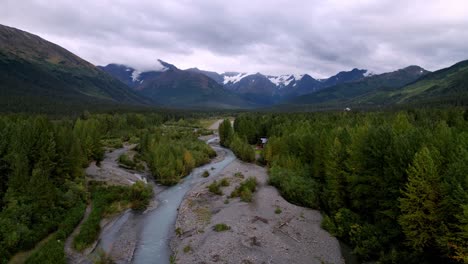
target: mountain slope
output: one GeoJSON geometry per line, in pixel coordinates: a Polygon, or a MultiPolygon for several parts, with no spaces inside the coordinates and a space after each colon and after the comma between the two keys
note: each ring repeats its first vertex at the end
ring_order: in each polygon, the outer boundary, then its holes
{"type": "Polygon", "coordinates": [[[445,104],[468,105],[468,60],[464,60],[450,67],[433,72],[426,75],[417,81],[404,87],[400,90],[392,91],[389,93],[390,101],[399,104],[407,104],[414,103],[421,104],[432,103],[445,104]]]}
{"type": "Polygon", "coordinates": [[[345,107],[352,103],[362,103],[366,100],[359,100],[366,96],[381,91],[400,88],[408,84],[413,82],[429,72],[418,66],[410,66],[393,72],[370,76],[356,81],[339,84],[317,92],[312,94],[301,96],[294,99],[289,102],[290,105],[298,104],[301,105],[320,105],[328,107],[345,107]]]}
{"type": "Polygon", "coordinates": [[[173,65],[163,61],[158,60],[155,70],[144,72],[140,72],[131,67],[123,65],[111,64],[100,68],[114,76],[131,87],[141,95],[162,106],[178,108],[217,108],[228,109],[251,108],[256,105],[241,98],[237,95],[231,92],[224,90],[222,86],[215,81],[199,71],[193,69],[185,70],[181,70],[173,65]]]}
{"type": "Polygon", "coordinates": [[[208,71],[201,70],[197,68],[188,68],[187,71],[199,73],[203,74],[216,81],[217,83],[222,84],[224,80],[224,77],[216,72],[208,71]]]}
{"type": "Polygon", "coordinates": [[[82,109],[126,104],[133,105],[141,105],[147,102],[120,82],[72,53],[35,35],[10,27],[0,25],[0,111],[57,111],[65,109],[82,109]]]}

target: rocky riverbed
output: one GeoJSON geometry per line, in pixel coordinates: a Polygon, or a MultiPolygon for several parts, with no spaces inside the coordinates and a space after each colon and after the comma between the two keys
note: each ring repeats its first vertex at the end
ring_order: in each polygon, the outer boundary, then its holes
{"type": "Polygon", "coordinates": [[[274,187],[267,185],[267,173],[265,168],[235,160],[219,174],[206,183],[202,183],[192,188],[181,204],[175,227],[178,235],[173,238],[171,244],[177,263],[305,263],[344,263],[341,253],[338,240],[319,227],[322,220],[320,212],[291,204],[282,198],[274,187]],[[240,199],[228,197],[237,185],[247,177],[255,177],[258,183],[257,190],[254,194],[253,201],[249,203],[240,201],[240,199]],[[222,188],[223,195],[216,195],[209,192],[207,187],[212,181],[227,178],[231,185],[222,188]],[[221,232],[215,232],[212,227],[217,224],[227,224],[231,229],[221,232]]]}

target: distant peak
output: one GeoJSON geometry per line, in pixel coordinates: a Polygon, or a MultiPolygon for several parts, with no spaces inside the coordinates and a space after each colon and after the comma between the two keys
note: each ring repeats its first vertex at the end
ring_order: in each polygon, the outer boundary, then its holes
{"type": "Polygon", "coordinates": [[[178,68],[172,64],[166,62],[160,59],[156,60],[164,67],[167,69],[171,69],[174,70],[178,68]]]}
{"type": "Polygon", "coordinates": [[[411,65],[409,66],[404,68],[401,70],[408,72],[408,73],[417,74],[424,74],[428,73],[428,71],[421,67],[416,65],[411,65]]]}

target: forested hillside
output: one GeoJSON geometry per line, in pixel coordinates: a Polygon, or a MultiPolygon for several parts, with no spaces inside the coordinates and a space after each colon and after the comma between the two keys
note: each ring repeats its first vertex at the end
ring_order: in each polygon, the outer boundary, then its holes
{"type": "Polygon", "coordinates": [[[149,196],[148,190],[137,184],[131,187],[105,187],[87,180],[83,170],[92,161],[100,161],[104,158],[105,149],[120,148],[124,142],[141,143],[138,154],[148,165],[156,180],[164,184],[175,184],[195,167],[207,162],[215,155],[213,150],[196,138],[202,133],[207,133],[190,114],[164,113],[130,114],[110,115],[106,114],[92,115],[85,113],[80,118],[53,120],[43,116],[27,116],[13,115],[0,117],[0,226],[0,263],[6,263],[12,255],[20,251],[31,249],[40,241],[50,235],[50,239],[26,263],[65,263],[64,242],[81,219],[87,204],[93,204],[90,220],[85,225],[84,230],[75,240],[75,247],[80,250],[92,244],[98,236],[100,229],[99,223],[104,214],[115,213],[111,204],[118,201],[122,204],[136,209],[144,207],[149,196]]]}
{"type": "Polygon", "coordinates": [[[354,253],[362,260],[378,260],[385,263],[467,263],[468,257],[468,111],[463,109],[430,110],[424,109],[393,113],[350,113],[270,114],[244,114],[236,118],[234,129],[236,134],[254,144],[266,135],[269,139],[263,154],[268,165],[271,184],[277,187],[285,198],[299,205],[320,209],[325,215],[322,225],[326,230],[352,246],[354,253]]]}
{"type": "Polygon", "coordinates": [[[10,27],[0,25],[0,112],[59,113],[70,114],[92,109],[114,109],[124,106],[141,107],[151,102],[139,96],[128,87],[93,65],[61,47],[32,34],[10,27]]]}

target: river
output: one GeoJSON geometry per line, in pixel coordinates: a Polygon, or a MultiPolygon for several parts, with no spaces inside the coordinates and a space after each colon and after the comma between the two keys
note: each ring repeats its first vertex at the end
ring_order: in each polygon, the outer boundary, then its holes
{"type": "Polygon", "coordinates": [[[132,226],[137,226],[133,230],[139,234],[136,237],[136,246],[132,258],[132,263],[142,264],[151,263],[169,263],[171,252],[169,244],[171,238],[175,233],[174,227],[178,212],[178,208],[187,192],[196,184],[206,181],[208,179],[201,176],[206,169],[210,172],[209,180],[215,177],[227,166],[235,160],[235,156],[230,150],[220,147],[218,143],[218,138],[212,138],[206,142],[221,156],[221,160],[215,159],[211,162],[195,169],[178,184],[170,187],[156,194],[153,199],[159,205],[155,208],[143,214],[139,213],[135,213],[129,210],[122,214],[116,219],[108,227],[104,228],[100,238],[98,247],[109,253],[119,234],[124,227],[129,222],[133,222],[132,226]]]}

